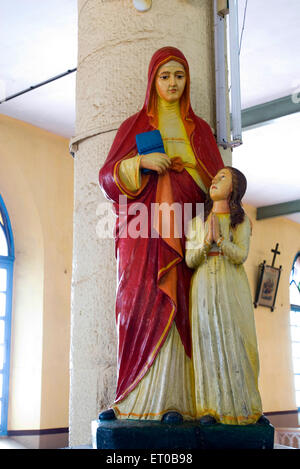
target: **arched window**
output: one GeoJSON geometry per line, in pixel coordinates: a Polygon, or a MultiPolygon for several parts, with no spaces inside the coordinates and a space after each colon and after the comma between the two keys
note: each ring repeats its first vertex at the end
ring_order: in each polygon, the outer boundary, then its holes
{"type": "Polygon", "coordinates": [[[2,196],[0,194],[0,435],[5,435],[7,432],[8,395],[9,389],[9,375],[10,353],[11,319],[12,293],[13,275],[14,249],[14,244],[10,221],[2,196]]]}
{"type": "Polygon", "coordinates": [[[300,252],[298,252],[294,260],[290,276],[290,296],[291,310],[290,314],[291,320],[291,327],[292,349],[293,359],[294,373],[294,377],[296,397],[296,404],[299,410],[300,406],[300,252]]]}

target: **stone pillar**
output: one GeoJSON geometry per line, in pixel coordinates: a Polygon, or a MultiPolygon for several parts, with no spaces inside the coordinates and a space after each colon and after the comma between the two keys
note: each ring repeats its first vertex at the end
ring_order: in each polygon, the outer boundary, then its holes
{"type": "Polygon", "coordinates": [[[91,421],[96,419],[100,410],[107,408],[113,402],[116,380],[116,358],[117,342],[115,328],[116,261],[114,255],[114,243],[112,239],[101,239],[97,234],[97,224],[99,220],[99,208],[105,200],[98,185],[98,173],[107,155],[119,125],[142,107],[146,90],[148,65],[153,53],[159,48],[165,46],[177,46],[186,56],[190,66],[191,76],[191,100],[194,111],[215,128],[215,90],[214,67],[213,2],[209,0],[153,0],[151,9],[143,14],[134,8],[132,0],[78,0],[79,31],[79,46],[76,101],[77,107],[76,134],[72,147],[75,158],[74,252],[73,259],[71,340],[70,446],[90,443],[91,437],[91,421]]]}

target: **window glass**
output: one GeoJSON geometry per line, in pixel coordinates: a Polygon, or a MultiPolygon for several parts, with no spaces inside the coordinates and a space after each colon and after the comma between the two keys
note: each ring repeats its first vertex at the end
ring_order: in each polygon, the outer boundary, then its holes
{"type": "Polygon", "coordinates": [[[5,292],[7,288],[7,270],[3,268],[0,268],[0,292],[5,292]]]}
{"type": "Polygon", "coordinates": [[[300,391],[296,391],[296,404],[299,409],[300,406],[300,391]]]}
{"type": "Polygon", "coordinates": [[[300,343],[296,342],[292,342],[292,347],[293,357],[296,358],[300,358],[300,343]]]}
{"type": "Polygon", "coordinates": [[[4,365],[4,345],[0,345],[0,370],[2,370],[4,365]]]}
{"type": "Polygon", "coordinates": [[[0,317],[3,316],[5,316],[6,312],[6,294],[4,293],[0,293],[0,317]]]}
{"type": "Polygon", "coordinates": [[[300,375],[295,375],[295,387],[296,391],[300,391],[300,375]]]}
{"type": "Polygon", "coordinates": [[[3,319],[1,320],[0,318],[0,344],[3,344],[4,342],[4,336],[5,328],[5,324],[3,319]]]}
{"type": "Polygon", "coordinates": [[[298,326],[292,326],[291,329],[291,333],[292,341],[295,342],[299,342],[300,344],[300,327],[298,326]]]}
{"type": "Polygon", "coordinates": [[[0,255],[3,256],[8,256],[8,247],[6,237],[3,230],[2,226],[0,224],[0,255]]]}
{"type": "Polygon", "coordinates": [[[300,374],[300,360],[299,358],[295,358],[293,361],[294,369],[294,373],[296,373],[300,374]]]}
{"type": "Polygon", "coordinates": [[[300,316],[297,311],[292,310],[290,314],[291,322],[291,326],[296,326],[300,327],[300,316]]]}
{"type": "Polygon", "coordinates": [[[300,305],[300,293],[294,281],[290,286],[290,303],[294,305],[300,305]]]}
{"type": "Polygon", "coordinates": [[[9,344],[11,325],[11,319],[12,281],[12,277],[13,273],[12,268],[14,260],[14,251],[13,236],[11,231],[11,227],[8,214],[1,193],[0,195],[0,435],[5,435],[7,431],[8,399],[8,394],[9,390],[7,385],[4,384],[9,382],[9,358],[10,344],[9,344]]]}
{"type": "Polygon", "coordinates": [[[296,305],[300,306],[300,252],[296,257],[295,261],[294,261],[290,276],[290,302],[292,305],[296,305]]]}
{"type": "Polygon", "coordinates": [[[291,271],[290,278],[290,299],[291,307],[290,318],[291,332],[292,348],[292,352],[294,375],[295,390],[296,400],[296,404],[300,409],[300,254],[299,252],[295,258],[291,271]]]}

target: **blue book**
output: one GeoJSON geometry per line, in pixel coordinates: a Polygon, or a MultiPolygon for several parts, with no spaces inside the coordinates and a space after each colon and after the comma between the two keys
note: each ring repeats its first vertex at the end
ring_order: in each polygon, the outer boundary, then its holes
{"type": "MultiPolygon", "coordinates": [[[[141,133],[136,135],[136,141],[138,152],[140,155],[152,153],[154,152],[165,153],[165,151],[162,138],[159,130],[155,130],[147,132],[141,133]]],[[[143,168],[142,172],[146,174],[156,173],[157,172],[152,170],[143,168]]]]}

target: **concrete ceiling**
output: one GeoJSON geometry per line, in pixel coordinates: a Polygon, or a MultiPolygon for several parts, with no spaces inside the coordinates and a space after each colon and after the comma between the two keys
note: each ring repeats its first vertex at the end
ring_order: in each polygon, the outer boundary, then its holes
{"type": "MultiPolygon", "coordinates": [[[[300,68],[299,45],[300,19],[300,2],[296,0],[285,2],[281,0],[248,0],[244,32],[243,33],[240,60],[242,109],[247,108],[300,92],[300,68]]],[[[299,146],[297,142],[300,125],[300,112],[274,121],[255,129],[244,131],[243,136],[243,145],[233,151],[233,165],[245,173],[248,181],[248,188],[244,201],[256,207],[268,206],[300,199],[300,161],[299,146]]],[[[239,0],[239,24],[242,29],[246,0],[239,0]]],[[[300,213],[287,215],[287,218],[300,223],[300,213]]]]}
{"type": "MultiPolygon", "coordinates": [[[[64,72],[77,66],[77,0],[1,0],[0,5],[0,99],[64,72]]],[[[241,92],[243,109],[300,91],[299,33],[300,29],[300,0],[290,0],[286,2],[279,0],[248,0],[247,11],[240,58],[241,66],[241,92]]],[[[249,186],[245,202],[258,206],[275,204],[300,198],[299,169],[299,146],[296,140],[299,126],[299,117],[297,123],[295,119],[278,122],[243,133],[244,145],[233,152],[233,164],[245,172],[249,186]]],[[[0,113],[19,119],[69,138],[74,135],[75,121],[75,92],[76,72],[54,82],[0,105],[0,113]]],[[[239,0],[240,31],[242,28],[246,0],[239,0]]],[[[300,213],[289,217],[300,222],[300,213]]]]}
{"type": "MultiPolygon", "coordinates": [[[[294,93],[296,90],[300,91],[300,71],[299,48],[300,16],[300,2],[296,0],[283,1],[279,0],[248,0],[245,25],[242,41],[240,60],[241,72],[241,92],[243,109],[294,93]]],[[[241,31],[246,0],[239,0],[239,25],[241,31]]]]}
{"type": "MultiPolygon", "coordinates": [[[[17,92],[62,73],[77,66],[77,0],[1,0],[0,5],[0,95],[9,96],[17,92]]],[[[0,113],[19,119],[63,136],[69,137],[74,134],[75,112],[75,90],[76,72],[70,75],[0,105],[0,113]]]]}
{"type": "MultiPolygon", "coordinates": [[[[239,169],[246,175],[248,183],[247,192],[244,201],[249,204],[258,207],[266,206],[298,200],[300,199],[300,160],[299,149],[296,143],[297,136],[300,128],[300,113],[297,113],[277,119],[259,127],[247,130],[243,132],[243,145],[233,151],[233,165],[239,169]]],[[[300,213],[288,215],[289,219],[300,223],[300,213]]]]}

